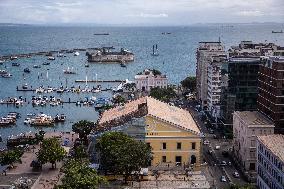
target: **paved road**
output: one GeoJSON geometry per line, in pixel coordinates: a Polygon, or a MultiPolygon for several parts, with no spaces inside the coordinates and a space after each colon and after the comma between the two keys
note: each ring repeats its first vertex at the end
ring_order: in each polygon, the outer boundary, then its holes
{"type": "MultiPolygon", "coordinates": [[[[207,176],[210,178],[211,176],[212,180],[211,184],[214,184],[217,188],[222,189],[229,187],[230,185],[229,181],[230,181],[234,184],[243,185],[247,183],[244,179],[243,177],[237,178],[233,177],[233,173],[237,170],[235,166],[236,165],[231,164],[233,165],[222,166],[219,164],[223,161],[227,162],[231,161],[228,157],[224,157],[222,154],[223,151],[228,151],[231,146],[232,146],[232,142],[231,140],[221,139],[215,139],[213,138],[213,134],[209,134],[209,132],[200,118],[201,116],[200,112],[196,111],[194,107],[198,104],[196,102],[184,100],[183,103],[183,108],[185,108],[189,111],[190,111],[197,123],[200,128],[200,129],[205,136],[204,140],[208,140],[209,141],[209,145],[203,145],[203,156],[204,160],[208,163],[208,173],[211,174],[207,176]],[[221,176],[226,176],[227,180],[227,182],[221,182],[220,180],[221,176]],[[214,149],[217,145],[221,147],[219,150],[214,149]],[[213,151],[210,154],[209,151],[213,151]]],[[[215,136],[216,134],[218,138],[221,138],[221,133],[216,130],[215,129],[214,134],[215,136]]]]}

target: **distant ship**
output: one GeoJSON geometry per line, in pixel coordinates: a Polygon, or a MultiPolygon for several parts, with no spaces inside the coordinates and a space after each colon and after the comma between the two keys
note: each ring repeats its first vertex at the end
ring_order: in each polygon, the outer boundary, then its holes
{"type": "Polygon", "coordinates": [[[109,33],[96,33],[93,35],[109,35],[109,33]]]}
{"type": "Polygon", "coordinates": [[[272,31],[272,33],[283,33],[283,30],[279,31],[272,31]]]}
{"type": "Polygon", "coordinates": [[[100,49],[99,49],[94,52],[91,53],[87,52],[86,54],[88,57],[88,61],[91,62],[127,62],[134,61],[134,54],[128,50],[121,48],[120,52],[112,52],[109,50],[113,48],[114,47],[107,48],[109,47],[104,47],[100,49]]]}

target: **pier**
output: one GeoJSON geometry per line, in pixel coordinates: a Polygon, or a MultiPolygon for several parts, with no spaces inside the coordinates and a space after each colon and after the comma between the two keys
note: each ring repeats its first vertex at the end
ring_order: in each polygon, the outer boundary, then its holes
{"type": "Polygon", "coordinates": [[[96,48],[89,47],[91,48],[83,48],[65,49],[58,50],[44,51],[36,52],[26,53],[12,54],[8,55],[4,55],[0,56],[0,60],[5,60],[3,61],[12,60],[16,58],[14,57],[21,58],[31,58],[33,56],[52,56],[52,54],[65,53],[73,53],[77,51],[82,51],[80,52],[87,51],[100,50],[103,48],[99,48],[95,47],[96,48]]]}
{"type": "Polygon", "coordinates": [[[89,83],[90,82],[105,83],[118,83],[125,82],[125,80],[86,80],[88,81],[84,80],[76,80],[74,81],[79,83],[82,82],[86,83],[87,81],[89,83]]]}

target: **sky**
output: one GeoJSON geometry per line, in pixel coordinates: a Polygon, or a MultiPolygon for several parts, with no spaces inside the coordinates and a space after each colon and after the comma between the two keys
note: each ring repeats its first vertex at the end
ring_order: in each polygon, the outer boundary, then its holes
{"type": "Polygon", "coordinates": [[[0,23],[40,24],[87,24],[89,23],[103,25],[189,25],[199,23],[240,23],[263,22],[284,22],[284,0],[0,0],[0,23]]]}

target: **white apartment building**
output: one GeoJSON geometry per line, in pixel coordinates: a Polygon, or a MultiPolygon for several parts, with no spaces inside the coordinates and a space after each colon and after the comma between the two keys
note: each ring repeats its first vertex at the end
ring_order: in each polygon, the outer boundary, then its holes
{"type": "Polygon", "coordinates": [[[221,74],[222,64],[224,64],[226,60],[226,55],[221,55],[217,56],[213,56],[212,55],[211,60],[208,65],[207,78],[208,76],[208,90],[207,97],[208,109],[211,116],[215,118],[220,118],[220,103],[222,82],[221,78],[222,76],[221,74]]]}
{"type": "Polygon", "coordinates": [[[272,121],[258,111],[235,111],[233,117],[233,133],[234,137],[233,142],[233,149],[234,155],[238,161],[242,168],[245,174],[254,180],[256,179],[256,171],[257,153],[256,149],[257,141],[257,136],[269,135],[274,134],[274,126],[272,121]]]}
{"type": "Polygon", "coordinates": [[[284,135],[269,135],[267,136],[258,136],[257,139],[257,155],[258,159],[257,164],[257,170],[258,174],[257,179],[257,184],[258,188],[263,189],[283,189],[284,187],[284,135]]]}
{"type": "Polygon", "coordinates": [[[199,46],[197,50],[197,60],[196,71],[197,91],[197,98],[200,102],[202,106],[202,108],[207,109],[207,100],[208,86],[207,81],[208,79],[207,74],[208,66],[211,60],[211,57],[214,56],[221,55],[225,55],[224,46],[220,43],[222,42],[199,42],[199,46]]]}
{"type": "Polygon", "coordinates": [[[168,84],[168,79],[166,75],[158,74],[154,73],[153,70],[147,70],[147,69],[140,73],[135,76],[135,82],[137,90],[149,92],[151,89],[156,87],[163,88],[167,88],[168,84]]]}

